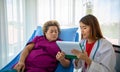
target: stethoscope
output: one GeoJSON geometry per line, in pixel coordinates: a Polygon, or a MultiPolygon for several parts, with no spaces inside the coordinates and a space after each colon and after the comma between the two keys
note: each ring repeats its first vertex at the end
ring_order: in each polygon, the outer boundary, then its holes
{"type": "MultiPolygon", "coordinates": [[[[98,49],[99,49],[100,41],[101,40],[98,40],[97,45],[95,49],[95,53],[94,51],[92,58],[94,60],[96,54],[98,49]]],[[[81,43],[83,44],[79,43],[82,53],[85,49],[85,40],[81,43]]]]}
{"type": "MultiPolygon", "coordinates": [[[[92,57],[93,61],[94,60],[96,53],[99,48],[100,42],[100,40],[98,40],[96,48],[94,53],[92,57]]],[[[85,48],[85,39],[84,41],[79,43],[79,45],[81,49],[82,52],[84,52],[85,48]],[[82,43],[82,44],[81,45],[81,43],[82,43]]],[[[79,72],[79,70],[82,72],[82,69],[76,69],[75,72],[79,72]]]]}

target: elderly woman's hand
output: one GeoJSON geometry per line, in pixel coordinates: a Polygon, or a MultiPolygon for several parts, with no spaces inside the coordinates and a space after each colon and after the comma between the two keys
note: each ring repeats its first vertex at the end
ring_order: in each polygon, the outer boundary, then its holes
{"type": "Polygon", "coordinates": [[[23,62],[18,62],[14,67],[15,70],[16,68],[17,72],[24,72],[25,67],[25,63],[23,62]]]}
{"type": "Polygon", "coordinates": [[[65,59],[65,55],[64,52],[58,52],[56,56],[56,59],[59,61],[61,61],[65,59]]]}

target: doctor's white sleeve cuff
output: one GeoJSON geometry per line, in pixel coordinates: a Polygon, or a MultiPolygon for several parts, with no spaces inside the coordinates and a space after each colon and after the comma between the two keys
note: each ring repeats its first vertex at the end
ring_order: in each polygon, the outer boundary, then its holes
{"type": "Polygon", "coordinates": [[[82,67],[82,62],[83,61],[79,60],[77,66],[75,64],[75,58],[72,62],[74,66],[75,69],[78,69],[82,67]]]}

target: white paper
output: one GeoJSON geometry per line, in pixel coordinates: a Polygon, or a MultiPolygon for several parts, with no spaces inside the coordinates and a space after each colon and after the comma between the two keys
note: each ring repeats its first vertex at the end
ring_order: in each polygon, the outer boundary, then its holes
{"type": "Polygon", "coordinates": [[[56,41],[57,44],[61,50],[61,51],[65,52],[66,55],[73,55],[71,52],[72,49],[82,50],[80,48],[79,42],[75,42],[65,41],[56,41]]]}

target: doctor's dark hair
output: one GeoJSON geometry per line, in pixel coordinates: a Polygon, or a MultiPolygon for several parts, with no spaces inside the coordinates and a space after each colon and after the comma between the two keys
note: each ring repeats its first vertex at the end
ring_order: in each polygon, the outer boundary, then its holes
{"type": "MultiPolygon", "coordinates": [[[[91,34],[94,39],[98,39],[103,38],[103,37],[100,27],[99,23],[97,19],[94,15],[89,14],[87,15],[82,18],[81,19],[79,22],[80,23],[81,22],[88,26],[90,26],[91,30],[91,34]]],[[[82,34],[81,37],[82,38],[83,38],[82,34]]]]}
{"type": "Polygon", "coordinates": [[[58,35],[60,32],[60,28],[59,23],[55,20],[51,20],[46,22],[45,22],[43,26],[43,32],[44,36],[46,31],[47,32],[50,26],[56,26],[58,30],[58,35]]]}

